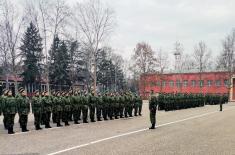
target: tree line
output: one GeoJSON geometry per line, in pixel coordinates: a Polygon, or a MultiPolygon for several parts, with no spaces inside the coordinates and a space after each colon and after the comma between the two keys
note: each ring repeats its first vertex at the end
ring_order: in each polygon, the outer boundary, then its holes
{"type": "MultiPolygon", "coordinates": [[[[38,84],[42,81],[46,81],[48,91],[50,83],[56,89],[63,89],[63,85],[71,87],[79,83],[83,83],[88,90],[92,89],[96,90],[97,85],[103,90],[110,90],[114,91],[124,89],[125,85],[125,81],[123,67],[123,58],[119,55],[114,53],[114,50],[110,47],[105,46],[105,42],[115,28],[115,11],[99,0],[91,0],[84,2],[78,2],[70,6],[65,0],[54,0],[50,1],[44,0],[27,0],[23,1],[23,5],[17,6],[12,1],[4,0],[0,0],[0,44],[1,74],[8,78],[8,76],[13,75],[15,79],[19,76],[23,77],[23,84],[38,84]]],[[[17,88],[17,79],[14,84],[17,88]]]]}

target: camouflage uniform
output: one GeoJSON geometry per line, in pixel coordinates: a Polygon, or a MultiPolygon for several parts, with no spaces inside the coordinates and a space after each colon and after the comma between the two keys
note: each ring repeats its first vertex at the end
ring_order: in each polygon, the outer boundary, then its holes
{"type": "Polygon", "coordinates": [[[62,127],[61,123],[62,117],[63,105],[62,101],[63,103],[61,96],[57,94],[57,96],[55,96],[53,101],[54,103],[55,118],[54,118],[57,125],[57,127],[62,127]]]}
{"type": "Polygon", "coordinates": [[[128,118],[128,113],[129,105],[130,103],[128,102],[130,102],[129,97],[126,93],[124,97],[125,104],[124,108],[125,106],[124,112],[125,118],[128,118]]]}
{"type": "Polygon", "coordinates": [[[71,111],[71,104],[69,96],[64,96],[62,101],[64,105],[63,107],[62,118],[62,119],[65,124],[65,126],[69,126],[69,123],[68,123],[70,115],[69,115],[71,111]]]}
{"type": "Polygon", "coordinates": [[[28,131],[27,129],[28,115],[30,111],[30,105],[28,97],[24,96],[20,96],[22,95],[18,96],[16,100],[17,102],[17,106],[19,117],[19,122],[22,129],[22,132],[26,132],[28,131]]]}
{"type": "Polygon", "coordinates": [[[89,103],[90,117],[91,122],[95,122],[95,113],[97,101],[97,97],[95,96],[93,95],[95,94],[91,94],[90,96],[89,94],[89,101],[88,99],[89,103]]]}
{"type": "Polygon", "coordinates": [[[51,114],[52,110],[52,102],[50,97],[48,96],[43,96],[41,101],[42,103],[42,120],[45,125],[45,128],[51,128],[50,123],[51,114]]]}
{"type": "Polygon", "coordinates": [[[102,97],[103,105],[102,113],[104,120],[109,120],[107,119],[108,115],[108,111],[109,105],[108,103],[109,103],[107,94],[106,94],[102,97]]]}
{"type": "Polygon", "coordinates": [[[34,115],[34,121],[35,129],[37,130],[41,130],[42,128],[41,129],[40,124],[42,120],[41,121],[42,117],[42,106],[41,97],[39,96],[34,96],[32,99],[32,104],[31,102],[32,106],[32,112],[34,115]]]}
{"type": "Polygon", "coordinates": [[[14,124],[14,119],[17,112],[17,104],[15,98],[11,96],[7,96],[5,99],[5,102],[3,106],[3,112],[5,120],[6,126],[8,130],[8,134],[14,134],[13,128],[14,124]]]}
{"type": "Polygon", "coordinates": [[[119,98],[119,110],[120,118],[123,118],[124,114],[123,116],[124,111],[125,101],[125,99],[123,95],[120,95],[119,98]]]}
{"type": "Polygon", "coordinates": [[[102,97],[100,94],[97,99],[97,104],[96,108],[97,108],[96,114],[97,118],[97,121],[102,121],[101,118],[102,113],[103,109],[103,105],[104,107],[102,97]]]}
{"type": "Polygon", "coordinates": [[[85,96],[82,95],[81,97],[82,109],[83,123],[88,123],[87,119],[88,115],[88,98],[85,94],[85,96]]]}
{"type": "Polygon", "coordinates": [[[108,115],[111,121],[112,119],[113,121],[113,115],[114,111],[113,107],[114,101],[112,96],[107,96],[108,104],[108,115]]]}
{"type": "Polygon", "coordinates": [[[114,111],[114,115],[115,119],[118,119],[119,113],[119,106],[120,102],[118,94],[117,96],[116,94],[113,98],[114,111]]]}
{"type": "Polygon", "coordinates": [[[72,96],[71,98],[71,102],[73,114],[74,120],[74,124],[81,124],[78,122],[81,114],[80,110],[81,112],[81,106],[80,102],[81,104],[81,100],[80,96],[72,96]]]}
{"type": "Polygon", "coordinates": [[[142,110],[143,102],[140,96],[137,97],[138,109],[138,115],[141,116],[142,114],[141,115],[142,110]]]}
{"type": "Polygon", "coordinates": [[[134,110],[134,115],[137,116],[139,108],[137,96],[138,95],[134,96],[133,96],[134,110]]]}
{"type": "Polygon", "coordinates": [[[157,103],[157,98],[156,97],[151,95],[149,102],[150,117],[150,121],[152,125],[150,128],[150,129],[154,129],[156,124],[156,117],[157,103]]]}

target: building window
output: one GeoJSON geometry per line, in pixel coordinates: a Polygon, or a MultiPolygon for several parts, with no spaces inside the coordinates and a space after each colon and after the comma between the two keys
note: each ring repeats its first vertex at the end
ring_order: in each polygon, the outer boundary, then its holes
{"type": "Polygon", "coordinates": [[[195,87],[196,85],[196,81],[194,80],[191,81],[192,87],[195,87]]]}
{"type": "Polygon", "coordinates": [[[216,85],[217,87],[221,86],[221,81],[220,80],[216,80],[216,85]]]}
{"type": "Polygon", "coordinates": [[[181,86],[181,84],[180,80],[177,80],[176,82],[176,86],[179,87],[181,86]]]}
{"type": "Polygon", "coordinates": [[[174,81],[170,81],[170,87],[174,87],[174,81]]]}
{"type": "Polygon", "coordinates": [[[207,83],[208,87],[211,87],[212,85],[212,80],[208,80],[207,83]]]}
{"type": "Polygon", "coordinates": [[[229,87],[230,83],[226,78],[224,81],[224,85],[227,87],[229,87]]]}
{"type": "Polygon", "coordinates": [[[161,82],[159,80],[157,83],[158,88],[159,87],[161,86],[161,82]]]}
{"type": "Polygon", "coordinates": [[[166,87],[166,81],[162,81],[162,87],[166,87]]]}
{"type": "Polygon", "coordinates": [[[199,82],[199,87],[203,87],[204,86],[204,82],[205,81],[201,80],[199,82]]]}
{"type": "Polygon", "coordinates": [[[150,86],[153,87],[155,86],[155,82],[150,82],[150,86]]]}
{"type": "Polygon", "coordinates": [[[188,81],[186,80],[185,79],[183,83],[184,87],[187,87],[188,85],[188,81]]]}

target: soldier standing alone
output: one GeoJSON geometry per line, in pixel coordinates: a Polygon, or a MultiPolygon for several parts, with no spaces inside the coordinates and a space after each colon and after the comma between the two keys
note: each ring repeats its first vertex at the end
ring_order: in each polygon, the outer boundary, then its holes
{"type": "Polygon", "coordinates": [[[154,96],[153,91],[151,91],[151,94],[149,102],[150,117],[150,119],[152,126],[148,129],[155,129],[156,121],[156,117],[157,103],[157,98],[158,97],[154,96]]]}

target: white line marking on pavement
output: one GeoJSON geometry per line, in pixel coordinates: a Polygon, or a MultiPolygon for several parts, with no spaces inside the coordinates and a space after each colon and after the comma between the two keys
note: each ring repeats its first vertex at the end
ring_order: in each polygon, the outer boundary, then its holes
{"type": "MultiPolygon", "coordinates": [[[[109,137],[102,139],[98,140],[83,144],[79,145],[69,148],[55,152],[47,154],[48,155],[55,155],[59,154],[73,150],[81,148],[94,144],[109,140],[117,138],[126,136],[141,132],[149,130],[149,128],[145,128],[143,129],[142,129],[126,133],[117,135],[115,136],[109,137]]],[[[157,128],[170,125],[173,124],[179,123],[182,122],[189,120],[190,120],[203,117],[209,115],[216,113],[218,113],[221,111],[215,111],[207,113],[206,113],[199,115],[194,116],[180,120],[175,121],[163,124],[161,124],[155,127],[157,128]]],[[[234,109],[235,108],[231,108],[229,109],[225,109],[224,111],[230,110],[230,109],[234,109]]]]}
{"type": "MultiPolygon", "coordinates": [[[[70,126],[56,127],[48,128],[44,128],[41,130],[31,130],[27,132],[17,132],[14,134],[9,135],[9,136],[13,136],[27,134],[34,132],[40,132],[52,130],[61,129],[65,127],[81,126],[87,125],[85,124],[87,123],[74,124],[71,122],[70,126]]],[[[105,121],[104,120],[99,122],[97,121],[93,123],[91,122],[89,122],[93,124],[95,123],[99,123],[99,124],[108,122],[113,121],[111,122],[115,121],[124,120],[129,120],[134,118],[123,118],[121,119],[117,119],[105,121]]]]}

